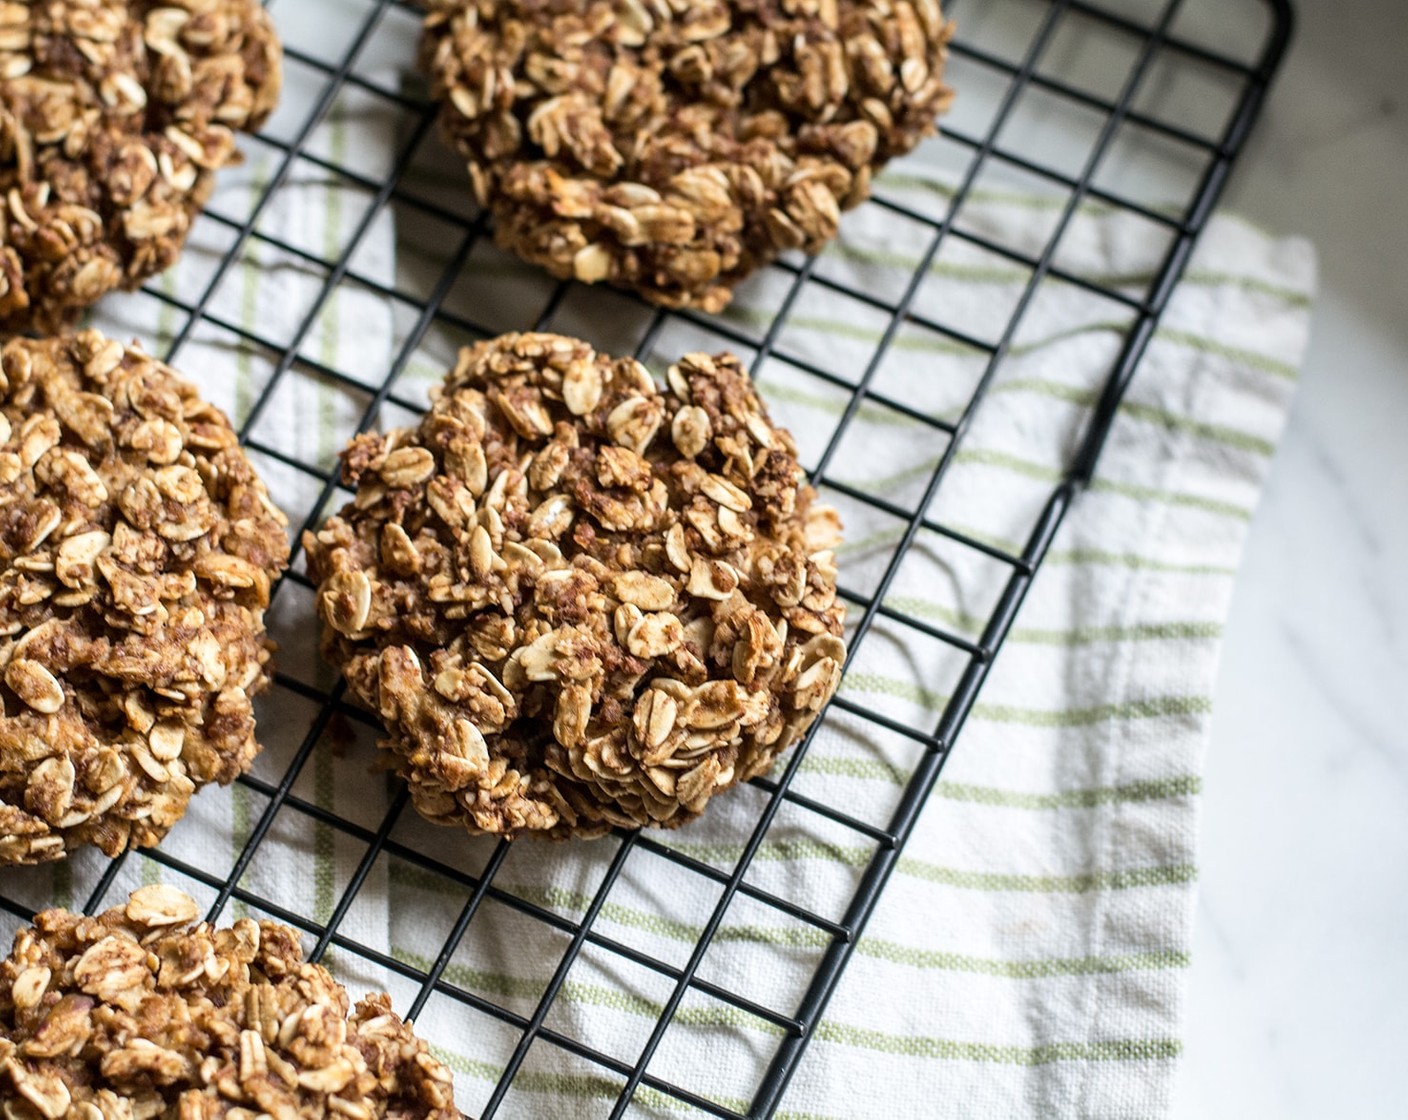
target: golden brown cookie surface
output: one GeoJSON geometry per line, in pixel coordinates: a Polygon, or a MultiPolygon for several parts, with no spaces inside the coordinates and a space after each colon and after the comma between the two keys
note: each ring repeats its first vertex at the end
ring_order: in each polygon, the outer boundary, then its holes
{"type": "Polygon", "coordinates": [[[228,783],[249,766],[257,750],[250,697],[266,684],[269,649],[263,622],[272,580],[288,561],[287,525],[245,456],[226,418],[172,371],[140,351],[88,331],[71,338],[36,341],[12,338],[0,352],[0,788],[0,863],[48,861],[81,844],[93,844],[108,854],[156,843],[181,816],[194,789],[208,782],[228,783]]]}
{"type": "Polygon", "coordinates": [[[174,262],[219,168],[235,159],[235,132],[257,129],[275,105],[280,86],[280,49],[270,20],[258,0],[37,0],[0,4],[0,191],[6,209],[0,231],[0,330],[52,332],[74,321],[82,310],[113,288],[132,288],[174,262]]]}
{"type": "Polygon", "coordinates": [[[840,211],[865,199],[873,170],[917,145],[952,98],[942,79],[951,29],[934,0],[428,0],[422,55],[450,142],[468,161],[476,193],[493,214],[500,244],[558,277],[624,285],[658,304],[720,310],[742,278],[786,249],[816,251],[836,234],[840,211]]]}
{"type": "Polygon", "coordinates": [[[672,368],[664,391],[634,359],[612,360],[573,338],[513,334],[465,349],[418,428],[356,439],[344,454],[344,476],[357,498],[305,541],[326,632],[325,649],[356,697],[380,713],[418,809],[430,819],[497,834],[598,835],[614,825],[674,827],[698,815],[714,793],[760,773],[805,731],[836,687],[844,654],[831,548],[839,536],[839,521],[804,481],[790,435],[773,426],[737,358],[690,355],[672,368]]]}
{"type": "Polygon", "coordinates": [[[139,888],[126,904],[91,918],[54,909],[38,914],[32,927],[19,931],[9,957],[0,966],[0,1090],[16,1116],[201,1120],[264,1116],[298,1120],[457,1120],[450,1073],[394,1013],[385,994],[364,998],[349,1015],[349,995],[322,966],[304,962],[296,932],[274,922],[243,919],[226,929],[196,922],[197,904],[174,888],[158,885],[139,888]]]}

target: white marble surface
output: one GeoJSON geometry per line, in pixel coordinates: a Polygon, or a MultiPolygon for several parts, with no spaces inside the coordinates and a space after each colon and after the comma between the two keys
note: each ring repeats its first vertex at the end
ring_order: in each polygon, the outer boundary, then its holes
{"type": "Polygon", "coordinates": [[[1231,185],[1226,204],[1276,230],[1313,236],[1321,255],[1322,283],[1300,396],[1254,526],[1227,636],[1204,786],[1200,900],[1185,1040],[1188,1053],[1175,1117],[1384,1117],[1405,1115],[1408,1083],[1408,658],[1408,204],[1408,100],[1401,81],[1401,54],[1408,41],[1408,8],[1398,0],[1301,1],[1301,32],[1245,163],[1231,185]]]}

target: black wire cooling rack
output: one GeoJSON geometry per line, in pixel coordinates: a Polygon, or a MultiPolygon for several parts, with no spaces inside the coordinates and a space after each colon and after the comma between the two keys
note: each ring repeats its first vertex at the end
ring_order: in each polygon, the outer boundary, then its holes
{"type": "MultiPolygon", "coordinates": [[[[987,98],[987,126],[970,133],[957,117],[944,126],[945,145],[963,157],[945,213],[930,215],[887,197],[882,182],[872,203],[924,237],[918,266],[893,299],[845,285],[801,258],[774,266],[786,279],[786,293],[759,337],[715,318],[650,309],[636,351],[643,355],[671,322],[698,324],[754,353],[754,369],[785,351],[784,325],[807,286],[828,288],[886,319],[874,356],[857,378],[843,379],[792,354],[786,360],[847,393],[846,403],[811,470],[818,486],[894,518],[904,529],[873,592],[845,593],[853,612],[852,649],[881,617],[959,650],[967,662],[936,726],[912,727],[839,694],[833,707],[916,745],[920,759],[884,823],[876,825],[792,788],[809,739],[773,775],[753,781],[759,810],[737,860],[724,869],[642,834],[620,833],[595,893],[575,916],[524,898],[495,882],[512,846],[498,841],[473,873],[452,865],[438,848],[397,838],[408,797],[399,790],[378,823],[351,821],[295,788],[317,745],[347,721],[368,726],[369,717],[344,701],[341,684],[323,687],[281,672],[274,687],[300,698],[314,713],[281,773],[240,779],[260,804],[228,870],[215,875],[179,843],[101,864],[73,899],[90,913],[107,906],[124,862],[146,858],[208,890],[212,918],[233,902],[303,929],[316,959],[333,950],[379,965],[416,994],[397,1010],[418,1018],[432,996],[500,1024],[514,1035],[477,1114],[498,1114],[532,1046],[542,1043],[586,1061],[605,1079],[599,1114],[622,1117],[640,1092],[719,1117],[768,1117],[775,1111],[1059,526],[1091,475],[1120,401],[1263,103],[1291,31],[1289,0],[1219,0],[1210,27],[1236,8],[1255,25],[1248,48],[1232,51],[1219,35],[1194,34],[1186,17],[1196,0],[953,0],[945,6],[960,26],[952,48],[959,99],[987,98]],[[1127,309],[1129,323],[1070,462],[1020,551],[999,547],[927,514],[1040,283],[1049,277],[1089,290],[1127,309]],[[772,1025],[775,1045],[748,1099],[726,1104],[650,1071],[684,997],[697,992],[772,1025]],[[792,1009],[784,1013],[700,974],[700,967],[736,895],[821,932],[826,942],[792,1009]],[[756,886],[745,877],[769,826],[783,807],[818,816],[874,846],[843,913],[834,919],[756,886]],[[718,899],[683,962],[664,962],[602,931],[595,922],[629,859],[647,852],[711,883],[718,899]],[[652,972],[670,991],[634,1059],[610,1055],[547,1024],[572,965],[586,949],[652,972]],[[388,855],[456,886],[464,900],[434,959],[412,963],[363,944],[345,926],[375,861],[388,855]],[[1003,566],[1005,587],[974,638],[965,638],[884,602],[899,565],[921,531],[946,538],[1003,566]],[[453,981],[446,968],[490,901],[561,935],[561,958],[530,1014],[453,981]],[[945,447],[916,506],[907,508],[833,477],[838,448],[862,406],[877,403],[917,420],[945,447]],[[1028,271],[1030,277],[998,340],[988,343],[921,314],[914,300],[929,267],[949,240],[961,240],[1028,271]],[[244,881],[285,811],[366,847],[323,922],[248,887],[244,881]],[[1152,283],[1139,295],[1059,268],[1056,244],[1081,207],[1093,203],[1167,229],[1169,249],[1152,283]],[[959,416],[945,421],[882,392],[875,374],[900,331],[913,323],[982,351],[983,372],[959,416]],[[982,176],[997,166],[1037,179],[1064,199],[1042,252],[1028,255],[953,224],[982,176]],[[1194,154],[1201,169],[1171,207],[1142,202],[1096,174],[1108,152],[1131,129],[1194,154]],[[1073,169],[1047,157],[1048,148],[1010,141],[1004,127],[1033,97],[1076,108],[1095,122],[1085,162],[1073,169]],[[1162,115],[1144,95],[1148,84],[1186,73],[1209,75],[1227,91],[1225,113],[1211,130],[1162,115]],[[1057,43],[1095,35],[1118,46],[1101,82],[1081,82],[1050,61],[1057,43]],[[1023,31],[1016,50],[967,31],[999,8],[1023,31]]],[[[322,46],[288,43],[288,74],[311,94],[289,134],[251,138],[272,169],[241,218],[211,214],[228,246],[203,288],[179,293],[158,280],[145,291],[176,317],[166,355],[174,364],[197,331],[210,326],[269,357],[271,371],[243,418],[241,435],[251,447],[304,478],[317,493],[300,528],[313,526],[340,501],[332,468],[262,444],[251,434],[293,370],[365,392],[360,427],[372,426],[386,409],[418,407],[396,395],[396,383],[426,333],[445,323],[465,337],[486,337],[507,327],[458,308],[449,297],[488,235],[483,219],[428,195],[418,183],[417,161],[435,145],[434,112],[417,87],[398,84],[410,67],[416,8],[403,0],[340,0],[343,17],[329,22],[322,46]],[[394,361],[377,386],[310,355],[306,343],[330,294],[348,279],[395,302],[410,316],[394,361]],[[291,340],[275,340],[220,313],[213,295],[250,244],[286,254],[319,278],[320,290],[291,340]],[[327,254],[265,233],[259,222],[299,166],[312,167],[360,190],[369,202],[351,237],[327,254]],[[381,214],[392,209],[430,219],[446,232],[438,275],[418,293],[360,274],[357,253],[381,214]],[[396,159],[384,175],[360,170],[355,147],[325,151],[312,140],[347,90],[378,104],[396,120],[396,159]]],[[[41,902],[0,877],[0,906],[21,921],[41,902]]],[[[549,285],[539,323],[547,324],[575,285],[549,285]]],[[[277,599],[310,584],[296,567],[278,589],[277,599]]],[[[307,0],[268,0],[277,23],[307,0]]]]}

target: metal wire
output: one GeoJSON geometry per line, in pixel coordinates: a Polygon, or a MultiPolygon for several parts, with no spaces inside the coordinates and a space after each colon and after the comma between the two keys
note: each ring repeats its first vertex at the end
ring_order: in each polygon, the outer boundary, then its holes
{"type": "MultiPolygon", "coordinates": [[[[341,682],[326,690],[280,672],[276,686],[319,707],[276,783],[251,775],[239,780],[267,802],[227,875],[213,875],[166,846],[143,855],[213,891],[212,919],[234,899],[301,929],[314,938],[313,960],[335,947],[405,978],[417,991],[405,1012],[415,1018],[436,994],[518,1031],[518,1039],[480,1114],[497,1114],[532,1048],[539,1041],[586,1060],[621,1082],[608,1115],[622,1117],[642,1087],[717,1117],[766,1117],[774,1114],[1068,508],[1091,476],[1118,406],[1257,115],[1289,40],[1292,18],[1289,0],[1258,0],[1271,16],[1257,59],[1246,63],[1174,33],[1182,0],[1169,0],[1148,20],[1086,0],[1024,0],[1039,18],[1022,58],[1013,61],[962,37],[963,0],[949,0],[961,23],[953,54],[1006,83],[989,124],[980,135],[946,127],[946,139],[969,156],[944,216],[927,215],[879,192],[872,204],[928,232],[923,254],[897,300],[855,288],[815,271],[813,259],[775,266],[789,278],[786,294],[759,339],[711,317],[653,309],[636,351],[643,356],[671,321],[699,326],[755,352],[754,367],[776,358],[848,394],[844,410],[812,471],[816,484],[904,523],[903,533],[874,589],[840,591],[859,616],[850,647],[855,651],[878,617],[897,622],[963,653],[967,663],[936,727],[912,727],[840,695],[832,707],[920,745],[921,759],[883,827],[792,789],[811,736],[770,776],[753,780],[763,804],[735,865],[725,871],[641,834],[621,832],[614,856],[579,919],[569,918],[495,884],[511,845],[499,841],[477,874],[466,873],[392,835],[409,799],[403,787],[375,828],[357,824],[292,792],[307,762],[335,719],[375,727],[373,718],[345,701],[341,682]],[[1023,548],[1010,552],[927,515],[1041,282],[1053,277],[1119,304],[1133,316],[1065,475],[1055,484],[1023,548]],[[698,992],[778,1028],[779,1043],[746,1108],[740,1111],[649,1072],[684,997],[698,992]],[[793,1013],[784,1013],[697,974],[733,899],[740,895],[824,934],[827,944],[793,1013]],[[784,805],[824,818],[874,845],[840,919],[829,918],[745,880],[768,828],[784,805]],[[651,972],[672,987],[636,1060],[625,1062],[546,1025],[571,968],[587,946],[651,972]],[[718,899],[683,965],[666,964],[596,928],[596,918],[636,852],[647,853],[718,886],[718,899]],[[389,855],[463,889],[466,898],[435,959],[423,969],[354,940],[341,928],[376,860],[389,855]],[[489,901],[565,936],[567,945],[530,1015],[517,1013],[447,980],[446,969],[489,901]],[[909,547],[921,532],[936,534],[1006,566],[1005,587],[976,639],[963,637],[884,602],[909,547]],[[324,924],[240,885],[280,813],[289,810],[367,846],[324,924]],[[918,503],[909,509],[831,477],[832,463],[861,406],[881,406],[928,427],[946,445],[918,503]],[[926,316],[913,305],[930,265],[949,240],[967,243],[1028,270],[1030,277],[998,340],[989,342],[926,316]],[[1083,203],[1092,200],[1168,229],[1171,244],[1147,295],[1137,297],[1056,266],[1056,243],[1083,203]],[[884,356],[907,325],[962,343],[984,358],[984,370],[957,420],[941,420],[874,385],[884,356]],[[995,165],[1021,171],[1064,191],[1067,198],[1040,254],[1031,257],[953,224],[983,171],[995,165]],[[856,381],[842,378],[787,348],[783,331],[807,286],[836,292],[888,319],[875,353],[856,381]],[[1206,170],[1188,198],[1174,211],[1152,207],[1093,180],[1120,128],[1131,124],[1207,155],[1206,170]],[[1238,88],[1226,128],[1214,137],[1134,107],[1141,86],[1158,60],[1210,68],[1238,88]],[[1099,133],[1081,169],[1074,175],[1002,141],[1004,124],[1032,90],[1100,115],[1099,133]],[[1125,37],[1136,56],[1117,95],[1108,99],[1041,70],[1041,62],[1058,31],[1075,17],[1125,37]]],[[[260,138],[278,163],[248,214],[238,220],[211,213],[207,219],[233,234],[227,253],[200,292],[179,296],[151,285],[145,292],[185,316],[166,357],[173,361],[203,323],[278,358],[240,427],[246,445],[315,481],[320,491],[300,529],[316,526],[337,489],[335,473],[261,442],[254,432],[294,366],[368,396],[358,429],[372,425],[386,405],[415,412],[420,406],[392,389],[428,330],[438,324],[475,337],[499,333],[493,322],[476,322],[444,305],[487,231],[485,223],[428,200],[406,183],[409,170],[434,121],[434,109],[418,96],[388,87],[358,70],[359,60],[390,13],[414,14],[409,0],[370,0],[339,59],[332,63],[290,46],[287,58],[320,84],[310,112],[291,140],[260,138]],[[385,376],[375,387],[301,352],[324,306],[344,280],[410,309],[415,317],[385,376]],[[326,278],[291,339],[279,342],[212,310],[220,283],[251,240],[302,263],[326,278]],[[368,193],[369,206],[339,255],[329,260],[258,228],[262,216],[301,161],[368,193]],[[352,262],[377,217],[393,203],[457,230],[457,240],[429,293],[419,296],[360,272],[352,262]],[[316,131],[347,88],[384,102],[409,122],[388,175],[375,179],[309,149],[316,131]]],[[[101,909],[127,856],[109,862],[82,904],[89,913],[101,909]]],[[[0,909],[23,920],[32,913],[0,879],[0,909]]],[[[563,283],[551,293],[537,324],[547,325],[572,287],[563,283]]],[[[310,585],[295,569],[274,594],[310,585]]]]}

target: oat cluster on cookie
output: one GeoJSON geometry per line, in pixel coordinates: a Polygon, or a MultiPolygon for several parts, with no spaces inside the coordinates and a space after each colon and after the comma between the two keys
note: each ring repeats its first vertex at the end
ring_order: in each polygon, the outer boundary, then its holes
{"type": "Polygon", "coordinates": [[[865,199],[874,169],[916,147],[952,98],[942,79],[951,29],[936,0],[428,0],[422,54],[449,142],[467,159],[478,200],[492,211],[500,244],[558,277],[628,286],[658,304],[720,310],[742,277],[789,248],[815,252],[837,233],[840,211],[865,199]]]}
{"type": "Polygon", "coordinates": [[[805,482],[788,432],[773,426],[736,357],[690,355],[671,368],[665,390],[633,359],[611,360],[577,339],[521,333],[466,347],[417,428],[358,437],[344,455],[344,481],[356,488],[356,499],[305,541],[330,661],[342,669],[352,694],[380,713],[417,807],[428,819],[497,834],[597,835],[614,826],[675,826],[697,816],[716,792],[760,773],[805,731],[837,685],[844,655],[832,552],[840,523],[805,482]]]}
{"type": "Polygon", "coordinates": [[[228,783],[248,766],[257,752],[251,697],[266,684],[269,649],[263,622],[272,580],[288,561],[287,522],[271,501],[222,413],[201,399],[193,386],[141,351],[88,331],[72,337],[39,341],[11,339],[0,355],[0,863],[44,862],[88,842],[110,855],[132,846],[154,845],[183,814],[193,790],[210,781],[228,783]]]}
{"type": "Polygon", "coordinates": [[[131,288],[172,264],[212,186],[214,172],[236,158],[234,133],[256,129],[273,109],[280,87],[280,49],[271,22],[259,0],[36,0],[0,4],[0,237],[0,331],[53,331],[72,323],[80,312],[112,288],[131,288]]]}
{"type": "Polygon", "coordinates": [[[18,934],[9,957],[0,966],[0,1088],[6,1117],[100,1120],[234,1120],[238,1117],[295,1120],[461,1120],[453,1103],[450,1073],[394,1013],[385,994],[367,997],[350,1012],[347,993],[322,966],[304,962],[296,933],[284,925],[242,918],[227,929],[196,922],[196,903],[170,886],[154,885],[138,889],[126,904],[94,917],[48,909],[18,934]]]}

